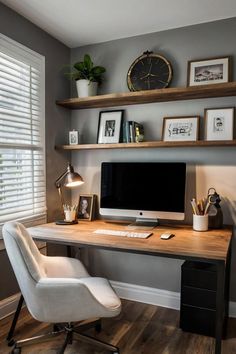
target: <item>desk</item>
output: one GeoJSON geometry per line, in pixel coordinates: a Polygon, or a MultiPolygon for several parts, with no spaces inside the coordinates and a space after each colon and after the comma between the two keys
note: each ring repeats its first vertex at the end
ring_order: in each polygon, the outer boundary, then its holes
{"type": "Polygon", "coordinates": [[[215,354],[221,354],[221,342],[223,329],[224,307],[224,302],[227,297],[228,291],[231,241],[232,237],[232,228],[226,228],[219,230],[212,230],[205,232],[199,232],[193,231],[191,227],[171,225],[167,226],[164,225],[156,227],[153,231],[153,235],[147,239],[143,239],[93,234],[93,231],[97,229],[109,229],[122,230],[126,227],[127,223],[123,222],[107,222],[99,220],[90,222],[82,221],[77,225],[68,225],[64,226],[51,223],[29,228],[28,230],[34,239],[48,242],[80,247],[94,247],[109,250],[151,255],[178,259],[209,262],[216,265],[217,273],[216,317],[215,354]],[[160,235],[165,232],[175,233],[175,237],[168,240],[161,240],[160,235]]]}

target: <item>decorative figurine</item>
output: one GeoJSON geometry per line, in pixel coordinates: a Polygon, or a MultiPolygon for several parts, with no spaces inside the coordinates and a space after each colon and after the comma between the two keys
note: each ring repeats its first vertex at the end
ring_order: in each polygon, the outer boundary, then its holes
{"type": "Polygon", "coordinates": [[[223,215],[222,210],[220,204],[221,200],[219,195],[216,191],[215,188],[210,188],[208,189],[208,193],[207,200],[209,201],[210,205],[208,213],[209,217],[209,228],[218,229],[222,228],[223,224],[223,215]]]}

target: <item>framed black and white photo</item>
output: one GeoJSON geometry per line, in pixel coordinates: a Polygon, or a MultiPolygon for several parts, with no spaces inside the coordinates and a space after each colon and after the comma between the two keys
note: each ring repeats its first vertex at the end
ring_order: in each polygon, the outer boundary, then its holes
{"type": "Polygon", "coordinates": [[[199,130],[199,116],[187,116],[181,117],[164,117],[163,119],[163,123],[162,140],[165,141],[194,141],[198,140],[199,130]]]}
{"type": "Polygon", "coordinates": [[[230,69],[231,65],[231,57],[226,56],[228,57],[213,58],[201,60],[188,61],[188,75],[187,86],[194,86],[212,84],[222,83],[229,82],[231,78],[230,79],[231,71],[230,69]]]}
{"type": "Polygon", "coordinates": [[[94,205],[95,195],[91,194],[87,194],[83,195],[80,195],[79,199],[78,208],[78,213],[77,218],[81,220],[85,220],[90,221],[93,219],[94,213],[94,205]]]}
{"type": "Polygon", "coordinates": [[[69,131],[69,144],[72,145],[77,145],[79,142],[79,132],[75,130],[71,131],[69,131]]]}
{"type": "Polygon", "coordinates": [[[235,112],[235,108],[233,107],[229,107],[231,108],[211,108],[205,109],[205,115],[204,113],[205,121],[205,140],[233,140],[234,118],[235,112]]]}
{"type": "Polygon", "coordinates": [[[118,143],[121,141],[122,129],[124,110],[115,110],[111,111],[101,111],[99,115],[98,134],[97,139],[97,143],[118,143]]]}

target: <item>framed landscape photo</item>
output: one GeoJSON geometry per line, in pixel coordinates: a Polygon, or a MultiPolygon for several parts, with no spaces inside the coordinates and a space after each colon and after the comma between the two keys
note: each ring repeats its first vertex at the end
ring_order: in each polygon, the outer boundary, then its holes
{"type": "Polygon", "coordinates": [[[234,120],[235,113],[235,109],[234,107],[231,107],[227,108],[211,108],[205,109],[205,115],[204,113],[205,123],[205,140],[233,140],[234,120]]]}
{"type": "Polygon", "coordinates": [[[174,142],[179,141],[194,141],[198,140],[199,130],[199,116],[188,116],[180,117],[182,116],[178,117],[164,117],[163,119],[163,123],[162,140],[165,141],[170,141],[174,142]]]}
{"type": "Polygon", "coordinates": [[[231,74],[231,57],[227,56],[227,57],[214,58],[199,60],[189,61],[188,64],[187,86],[193,86],[213,84],[229,82],[231,78],[230,76],[231,74]]]}
{"type": "Polygon", "coordinates": [[[90,221],[93,219],[94,211],[94,205],[95,195],[91,194],[87,194],[83,195],[80,195],[79,199],[78,208],[78,213],[77,218],[80,220],[85,220],[90,221]]]}
{"type": "Polygon", "coordinates": [[[114,110],[112,111],[101,111],[99,114],[99,121],[98,128],[97,143],[119,143],[121,139],[124,110],[114,110]]]}

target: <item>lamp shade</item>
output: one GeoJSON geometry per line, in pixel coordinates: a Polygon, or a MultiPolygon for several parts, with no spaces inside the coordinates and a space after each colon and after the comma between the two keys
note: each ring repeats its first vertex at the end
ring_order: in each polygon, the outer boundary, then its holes
{"type": "Polygon", "coordinates": [[[69,163],[68,162],[67,170],[60,176],[58,178],[55,183],[55,185],[59,190],[61,187],[61,181],[64,180],[62,184],[66,187],[76,187],[84,183],[83,179],[78,173],[74,172],[74,170],[73,166],[69,163]]]}
{"type": "Polygon", "coordinates": [[[65,187],[76,187],[83,184],[84,182],[82,178],[78,173],[74,172],[70,172],[65,176],[65,180],[64,183],[65,187]]]}
{"type": "Polygon", "coordinates": [[[76,187],[84,183],[83,179],[78,173],[74,172],[74,169],[72,165],[70,164],[68,164],[68,165],[64,180],[64,186],[67,187],[71,188],[72,187],[76,187]]]}

